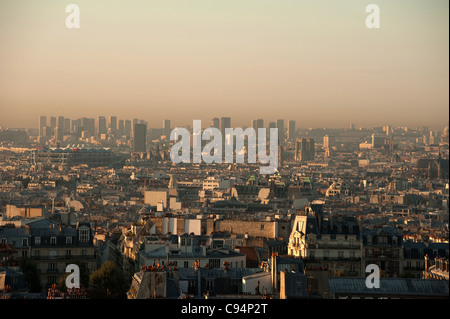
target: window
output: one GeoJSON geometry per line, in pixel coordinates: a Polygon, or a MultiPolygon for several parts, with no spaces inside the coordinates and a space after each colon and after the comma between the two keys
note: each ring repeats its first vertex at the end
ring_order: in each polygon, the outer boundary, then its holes
{"type": "Polygon", "coordinates": [[[37,259],[39,259],[40,253],[40,251],[39,250],[35,250],[34,254],[34,258],[37,259]]]}
{"type": "Polygon", "coordinates": [[[35,245],[40,245],[41,243],[41,237],[35,237],[35,245]]]}
{"type": "Polygon", "coordinates": [[[212,266],[212,268],[220,268],[220,259],[209,259],[209,264],[213,265],[212,266]]]}
{"type": "Polygon", "coordinates": [[[27,257],[28,255],[28,251],[24,250],[23,252],[22,250],[22,257],[27,257]]]}
{"type": "Polygon", "coordinates": [[[48,266],[48,271],[51,272],[56,272],[57,270],[57,263],[49,263],[48,266]]]}
{"type": "Polygon", "coordinates": [[[343,259],[344,258],[344,254],[343,251],[338,251],[338,257],[339,259],[343,259]]]}
{"type": "Polygon", "coordinates": [[[71,245],[72,243],[72,237],[66,237],[66,245],[71,245]]]}
{"type": "Polygon", "coordinates": [[[50,244],[52,245],[56,245],[56,237],[51,237],[50,240],[50,244]]]}
{"type": "Polygon", "coordinates": [[[213,248],[223,248],[224,246],[224,241],[222,240],[214,240],[213,243],[213,248]]]}
{"type": "Polygon", "coordinates": [[[71,257],[71,250],[69,249],[70,250],[66,250],[66,257],[69,258],[71,257]]]}
{"type": "Polygon", "coordinates": [[[189,266],[189,262],[188,261],[184,261],[184,268],[188,268],[189,266]]]}
{"type": "Polygon", "coordinates": [[[80,242],[85,243],[89,241],[89,230],[86,226],[86,228],[82,227],[84,228],[80,228],[79,233],[79,238],[80,242]]]}
{"type": "Polygon", "coordinates": [[[85,257],[86,257],[87,253],[85,249],[83,249],[82,252],[82,256],[85,257]]]}
{"type": "Polygon", "coordinates": [[[49,276],[48,279],[48,285],[50,286],[54,284],[55,282],[56,284],[56,276],[49,276]]]}
{"type": "Polygon", "coordinates": [[[264,224],[261,224],[261,230],[265,229],[264,228],[264,224]]]}
{"type": "Polygon", "coordinates": [[[397,245],[398,244],[398,240],[396,236],[393,236],[392,239],[392,243],[393,245],[397,245]]]}
{"type": "Polygon", "coordinates": [[[5,238],[3,238],[0,240],[0,244],[5,245],[7,244],[7,239],[5,238]]]}
{"type": "Polygon", "coordinates": [[[23,247],[27,247],[28,245],[28,238],[23,238],[22,241],[22,245],[23,247]]]}

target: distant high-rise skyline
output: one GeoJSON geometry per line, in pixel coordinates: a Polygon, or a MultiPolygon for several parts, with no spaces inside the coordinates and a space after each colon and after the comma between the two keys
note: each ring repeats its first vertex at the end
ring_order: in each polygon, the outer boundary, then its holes
{"type": "MultiPolygon", "coordinates": [[[[70,119],[63,116],[51,116],[41,115],[38,119],[38,124],[39,128],[37,132],[38,136],[45,137],[55,136],[55,128],[62,126],[62,134],[74,134],[79,137],[83,133],[85,136],[101,138],[101,134],[112,134],[117,136],[115,137],[125,136],[129,138],[133,137],[135,124],[144,124],[148,130],[161,130],[165,136],[169,136],[172,128],[172,123],[170,119],[163,120],[161,126],[156,123],[150,123],[145,120],[134,118],[133,120],[127,119],[121,119],[114,116],[100,116],[96,119],[87,117],[83,117],[76,119],[70,119]],[[116,130],[110,129],[108,123],[112,119],[113,123],[118,123],[116,130]]],[[[311,129],[311,127],[297,127],[295,120],[289,120],[279,119],[265,122],[265,119],[255,119],[250,121],[250,125],[244,125],[240,126],[237,124],[231,125],[232,117],[215,117],[209,122],[203,123],[203,128],[210,127],[218,128],[224,136],[226,127],[234,128],[237,127],[252,127],[256,132],[258,128],[278,128],[280,141],[287,139],[292,141],[297,139],[297,129],[311,129]],[[287,128],[284,126],[287,122],[287,128]]],[[[407,126],[378,125],[374,127],[358,127],[358,129],[371,129],[373,128],[383,130],[387,136],[396,129],[407,131],[407,126]]],[[[409,127],[414,130],[417,129],[423,131],[438,131],[444,128],[444,123],[433,130],[428,126],[423,126],[409,127]]],[[[342,127],[339,129],[356,130],[357,128],[356,124],[352,123],[348,128],[342,127]]],[[[175,127],[184,127],[190,129],[190,122],[186,125],[175,125],[175,127]]],[[[319,127],[319,129],[326,129],[326,127],[319,127]]]]}

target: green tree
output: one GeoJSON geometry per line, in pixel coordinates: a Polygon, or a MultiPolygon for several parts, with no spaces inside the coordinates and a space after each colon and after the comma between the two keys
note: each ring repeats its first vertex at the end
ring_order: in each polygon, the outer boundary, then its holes
{"type": "Polygon", "coordinates": [[[25,257],[20,259],[20,266],[25,276],[25,278],[29,290],[34,293],[38,293],[42,291],[42,287],[41,285],[39,273],[36,264],[32,262],[29,258],[25,257]]]}
{"type": "Polygon", "coordinates": [[[128,286],[123,273],[121,269],[117,267],[115,263],[111,261],[106,261],[99,269],[95,271],[90,275],[89,290],[89,294],[90,298],[103,299],[120,299],[126,297],[126,293],[128,286]]]}

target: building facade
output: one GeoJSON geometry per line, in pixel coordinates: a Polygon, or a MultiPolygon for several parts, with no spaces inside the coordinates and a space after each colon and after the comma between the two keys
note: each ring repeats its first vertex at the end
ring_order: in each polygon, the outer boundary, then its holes
{"type": "Polygon", "coordinates": [[[355,218],[336,216],[325,218],[318,214],[315,216],[307,215],[295,217],[291,234],[289,239],[288,252],[290,256],[303,259],[307,267],[315,267],[327,269],[330,276],[359,276],[363,273],[361,269],[362,247],[362,243],[360,235],[360,226],[355,218]]]}

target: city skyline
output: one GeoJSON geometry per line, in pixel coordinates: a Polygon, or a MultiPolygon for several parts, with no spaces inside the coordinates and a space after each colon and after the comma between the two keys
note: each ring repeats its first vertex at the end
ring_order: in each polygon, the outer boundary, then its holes
{"type": "Polygon", "coordinates": [[[365,127],[380,125],[442,127],[441,118],[448,118],[448,2],[437,0],[425,3],[421,1],[376,1],[381,11],[381,29],[368,29],[365,25],[367,3],[354,0],[335,2],[279,1],[232,1],[211,3],[201,0],[190,6],[179,2],[136,1],[126,6],[120,3],[99,1],[95,3],[79,0],[81,27],[75,30],[67,29],[64,23],[67,16],[64,4],[46,0],[31,4],[20,1],[3,1],[0,7],[0,36],[4,49],[0,54],[2,73],[0,77],[0,127],[37,127],[36,119],[39,115],[57,113],[70,119],[83,116],[96,118],[104,114],[113,114],[123,119],[132,114],[147,121],[152,125],[170,117],[174,125],[184,125],[194,119],[210,122],[213,117],[230,116],[240,127],[257,118],[272,119],[283,118],[296,120],[298,127],[347,127],[350,122],[365,127]]]}
{"type": "MultiPolygon", "coordinates": [[[[242,120],[235,121],[231,116],[216,117],[210,117],[212,118],[202,117],[206,120],[200,120],[202,123],[202,128],[214,127],[221,128],[220,119],[228,119],[231,123],[230,128],[240,127],[245,128],[252,127],[256,129],[257,127],[266,128],[276,127],[280,129],[288,136],[290,131],[301,129],[302,130],[321,129],[325,130],[330,129],[345,130],[376,129],[388,127],[392,129],[400,129],[421,130],[439,132],[449,125],[449,120],[444,120],[435,126],[430,126],[417,123],[417,125],[404,125],[400,123],[397,125],[393,125],[389,122],[381,123],[382,122],[367,126],[352,122],[346,123],[342,126],[327,127],[323,126],[317,126],[299,125],[298,121],[290,119],[270,118],[257,118],[246,121],[242,120]],[[215,120],[219,120],[219,123],[214,123],[215,120]],[[283,121],[280,127],[280,121],[283,121]],[[292,122],[292,128],[289,126],[292,122]]],[[[47,115],[38,116],[36,125],[29,127],[9,127],[0,125],[0,129],[16,129],[20,130],[35,129],[38,131],[38,135],[42,135],[42,128],[46,126],[52,129],[58,128],[57,122],[51,123],[52,120],[57,121],[65,120],[66,122],[61,126],[67,128],[76,125],[75,122],[85,120],[90,121],[94,120],[92,129],[99,135],[104,134],[111,128],[109,120],[112,117],[116,119],[115,132],[121,131],[132,131],[135,123],[144,124],[151,129],[172,129],[177,127],[192,128],[192,121],[199,119],[185,119],[183,124],[177,123],[169,118],[165,118],[158,122],[154,121],[150,122],[144,119],[138,117],[132,116],[122,118],[115,116],[105,114],[94,117],[82,116],[72,118],[68,118],[60,115],[47,115]],[[43,118],[45,122],[41,122],[43,118]]]]}

